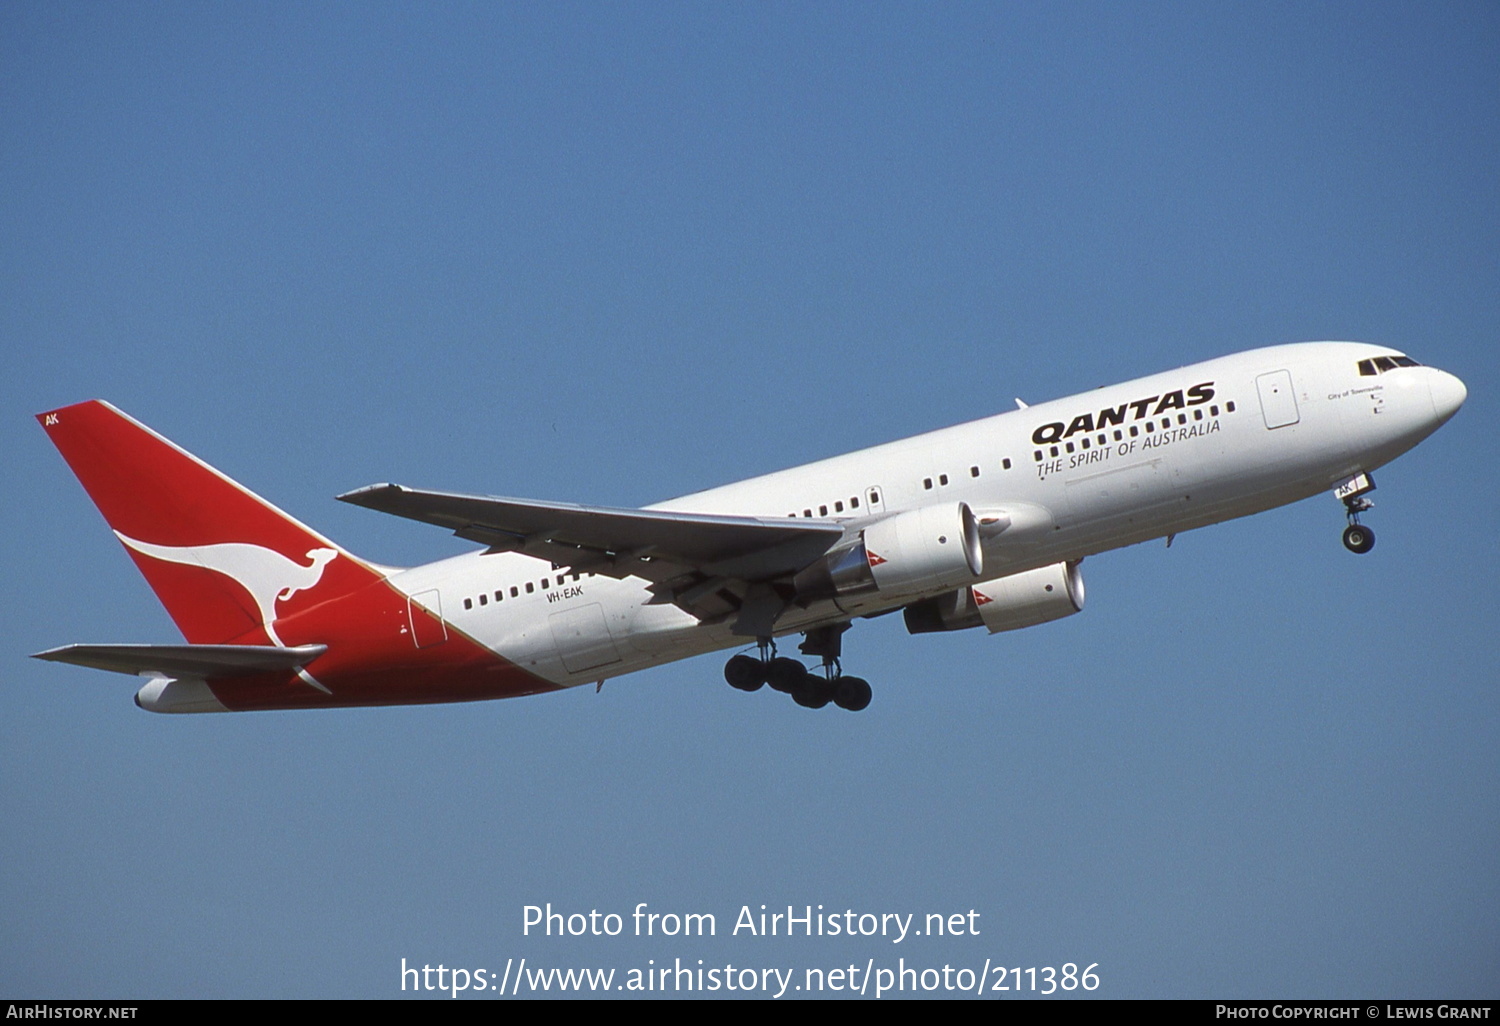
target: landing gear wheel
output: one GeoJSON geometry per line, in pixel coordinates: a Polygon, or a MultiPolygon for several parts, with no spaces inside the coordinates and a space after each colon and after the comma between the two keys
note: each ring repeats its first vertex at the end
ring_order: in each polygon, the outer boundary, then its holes
{"type": "Polygon", "coordinates": [[[731,658],[724,667],[724,675],[727,682],[736,689],[749,692],[760,689],[766,681],[766,663],[747,655],[741,654],[731,658]]]}
{"type": "Polygon", "coordinates": [[[848,676],[835,679],[833,700],[840,708],[856,712],[865,709],[870,703],[872,696],[872,689],[868,682],[861,678],[848,676]]]}
{"type": "Polygon", "coordinates": [[[803,682],[791,692],[794,702],[802,707],[816,709],[825,707],[834,698],[834,689],[831,682],[820,679],[808,673],[803,682]]]}
{"type": "Polygon", "coordinates": [[[1367,553],[1373,549],[1375,542],[1374,532],[1368,527],[1358,524],[1353,524],[1346,528],[1343,534],[1343,544],[1352,552],[1359,554],[1367,553]]]}
{"type": "Polygon", "coordinates": [[[766,666],[766,681],[773,690],[785,693],[795,693],[796,690],[809,675],[804,665],[796,659],[782,657],[771,660],[766,666]]]}

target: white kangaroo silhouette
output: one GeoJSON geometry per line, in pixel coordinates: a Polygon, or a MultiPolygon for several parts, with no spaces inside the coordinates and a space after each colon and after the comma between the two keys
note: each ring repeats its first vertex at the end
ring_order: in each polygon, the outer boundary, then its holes
{"type": "Polygon", "coordinates": [[[191,566],[200,566],[228,576],[246,590],[257,603],[262,624],[275,645],[283,645],[273,628],[276,601],[287,601],[296,592],[313,588],[320,581],[325,565],[338,556],[338,550],[325,547],[311,548],[305,555],[313,561],[305,567],[273,550],[253,544],[236,542],[177,547],[158,545],[137,540],[115,531],[118,538],[131,549],[156,559],[191,566]]]}

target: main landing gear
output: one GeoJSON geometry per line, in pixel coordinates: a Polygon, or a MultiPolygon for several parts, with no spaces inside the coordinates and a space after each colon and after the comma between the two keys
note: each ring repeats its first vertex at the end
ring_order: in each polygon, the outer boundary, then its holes
{"type": "Polygon", "coordinates": [[[1374,503],[1365,497],[1365,493],[1374,489],[1374,482],[1366,475],[1361,475],[1352,482],[1354,487],[1350,493],[1341,496],[1345,507],[1348,524],[1343,533],[1343,543],[1347,549],[1357,554],[1365,554],[1373,549],[1375,542],[1375,535],[1372,529],[1360,523],[1360,514],[1374,507],[1374,503]]]}
{"type": "Polygon", "coordinates": [[[872,695],[870,684],[862,678],[844,675],[839,664],[840,636],[848,624],[809,631],[800,649],[804,654],[822,657],[822,675],[810,670],[798,659],[777,656],[774,641],[769,638],[759,639],[760,659],[743,653],[735,656],[724,665],[725,680],[734,688],[745,691],[754,691],[769,683],[772,690],[789,694],[798,705],[808,708],[821,708],[831,703],[850,711],[861,711],[869,705],[872,695]]]}

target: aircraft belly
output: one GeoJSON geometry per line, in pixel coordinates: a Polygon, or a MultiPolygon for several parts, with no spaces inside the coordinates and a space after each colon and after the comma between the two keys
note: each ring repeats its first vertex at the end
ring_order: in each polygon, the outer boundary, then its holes
{"type": "Polygon", "coordinates": [[[589,603],[584,605],[554,613],[549,616],[549,625],[560,657],[568,673],[578,673],[621,662],[621,656],[607,625],[601,603],[589,603]]]}

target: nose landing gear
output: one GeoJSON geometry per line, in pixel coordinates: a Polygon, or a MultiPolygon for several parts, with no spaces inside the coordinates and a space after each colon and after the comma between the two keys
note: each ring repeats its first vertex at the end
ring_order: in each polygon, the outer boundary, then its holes
{"type": "Polygon", "coordinates": [[[1360,474],[1338,487],[1335,492],[1345,506],[1348,525],[1343,533],[1343,543],[1347,549],[1357,554],[1366,554],[1374,548],[1375,535],[1372,529],[1360,523],[1360,514],[1374,507],[1374,503],[1364,496],[1376,487],[1368,474],[1360,474]]]}

